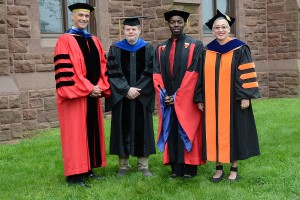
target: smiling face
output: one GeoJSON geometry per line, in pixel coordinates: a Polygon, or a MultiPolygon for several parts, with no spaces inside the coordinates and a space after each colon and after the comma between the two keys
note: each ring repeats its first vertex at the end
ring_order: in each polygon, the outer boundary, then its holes
{"type": "Polygon", "coordinates": [[[89,22],[90,16],[90,12],[80,10],[80,11],[73,12],[72,15],[73,27],[80,29],[85,29],[87,26],[89,22]]]}
{"type": "Polygon", "coordinates": [[[227,20],[223,19],[218,19],[214,22],[213,27],[213,34],[216,38],[217,40],[220,44],[224,44],[226,43],[229,36],[230,31],[230,27],[227,20]]]}
{"type": "Polygon", "coordinates": [[[172,36],[177,37],[182,34],[185,24],[184,19],[180,16],[172,16],[169,21],[168,23],[169,25],[170,30],[172,34],[172,36]]]}
{"type": "Polygon", "coordinates": [[[141,28],[138,24],[138,26],[134,26],[124,25],[124,33],[125,39],[129,42],[127,43],[134,44],[137,42],[137,41],[141,32],[141,28]]]}

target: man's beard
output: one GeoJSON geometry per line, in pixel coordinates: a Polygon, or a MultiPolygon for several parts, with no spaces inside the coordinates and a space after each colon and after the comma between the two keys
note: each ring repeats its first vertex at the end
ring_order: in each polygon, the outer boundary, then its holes
{"type": "Polygon", "coordinates": [[[137,42],[137,39],[133,38],[127,38],[125,39],[129,42],[127,43],[134,44],[137,42]]]}

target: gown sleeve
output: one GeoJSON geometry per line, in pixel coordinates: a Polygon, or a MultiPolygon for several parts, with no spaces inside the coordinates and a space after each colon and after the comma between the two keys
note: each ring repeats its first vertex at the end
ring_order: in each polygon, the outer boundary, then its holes
{"type": "Polygon", "coordinates": [[[257,75],[255,71],[255,66],[252,59],[250,50],[248,46],[245,45],[241,47],[239,61],[236,70],[235,88],[236,94],[236,100],[247,99],[255,99],[260,97],[258,86],[257,75]]]}
{"type": "Polygon", "coordinates": [[[71,41],[72,37],[65,34],[58,39],[55,49],[54,57],[55,73],[56,84],[57,94],[63,99],[71,99],[83,97],[88,96],[92,90],[93,90],[94,86],[89,80],[85,78],[86,71],[83,60],[84,60],[83,56],[78,46],[75,46],[77,42],[71,41]]]}
{"type": "Polygon", "coordinates": [[[122,69],[118,61],[120,56],[120,52],[119,52],[117,47],[113,46],[111,46],[108,54],[107,63],[107,73],[109,80],[109,81],[111,88],[111,100],[112,106],[114,105],[125,97],[130,88],[130,86],[127,81],[122,72],[122,69]]]}
{"type": "Polygon", "coordinates": [[[194,93],[194,97],[193,101],[196,103],[204,103],[204,75],[203,77],[204,72],[205,52],[206,51],[202,49],[201,52],[201,56],[202,62],[200,62],[198,69],[199,75],[198,73],[198,78],[195,89],[194,93]]]}

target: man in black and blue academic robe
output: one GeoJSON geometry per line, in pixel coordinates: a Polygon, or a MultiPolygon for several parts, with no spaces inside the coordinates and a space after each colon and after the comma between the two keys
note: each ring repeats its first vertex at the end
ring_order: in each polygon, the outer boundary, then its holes
{"type": "Polygon", "coordinates": [[[148,167],[148,156],[155,153],[154,133],[153,129],[152,114],[154,110],[154,102],[155,96],[152,78],[152,63],[154,47],[139,37],[141,32],[140,21],[137,17],[124,19],[124,33],[125,39],[115,43],[110,47],[107,65],[108,70],[107,73],[111,87],[112,98],[106,101],[106,105],[110,104],[112,112],[110,146],[110,154],[119,156],[119,171],[117,175],[122,176],[126,174],[130,168],[129,161],[129,155],[137,157],[138,170],[142,172],[145,176],[153,176],[148,167]]]}

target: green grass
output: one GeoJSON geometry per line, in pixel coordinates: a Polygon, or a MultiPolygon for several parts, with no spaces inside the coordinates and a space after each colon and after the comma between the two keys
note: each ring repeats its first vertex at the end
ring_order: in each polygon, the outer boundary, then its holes
{"type": "MultiPolygon", "coordinates": [[[[0,144],[0,199],[129,199],[250,199],[279,199],[300,199],[300,147],[299,143],[300,139],[300,98],[292,98],[288,99],[265,99],[253,101],[253,106],[260,140],[261,156],[239,162],[239,182],[231,183],[225,180],[216,184],[212,183],[208,180],[214,172],[214,163],[208,163],[198,168],[198,176],[191,180],[169,180],[170,167],[162,165],[162,154],[157,151],[156,155],[151,156],[149,161],[154,177],[143,177],[141,173],[136,172],[136,158],[130,158],[132,169],[128,175],[120,178],[115,175],[118,169],[118,161],[116,156],[107,155],[107,167],[94,170],[100,174],[105,175],[105,180],[101,181],[89,180],[93,188],[87,189],[74,186],[68,186],[63,175],[59,129],[52,129],[47,131],[39,132],[32,139],[25,139],[16,144],[0,144]]],[[[109,119],[105,122],[107,150],[109,141],[109,119]]],[[[229,166],[225,166],[226,174],[228,174],[229,166]]],[[[155,117],[155,125],[157,125],[157,118],[155,117]]]]}

